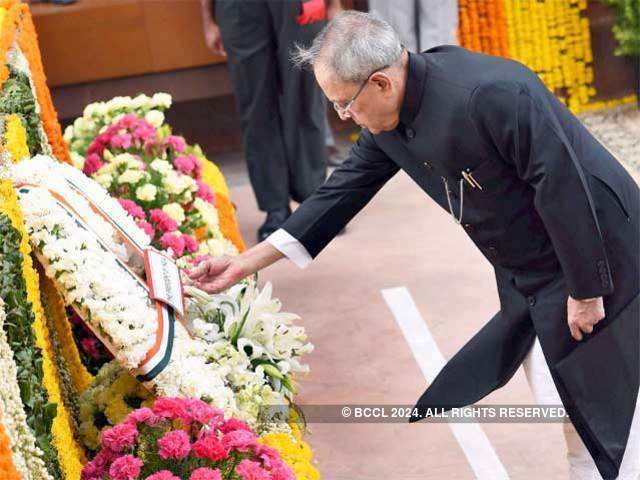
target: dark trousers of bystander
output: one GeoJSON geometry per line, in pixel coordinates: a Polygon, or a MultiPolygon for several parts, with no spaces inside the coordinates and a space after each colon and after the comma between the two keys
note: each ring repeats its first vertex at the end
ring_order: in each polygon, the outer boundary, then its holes
{"type": "Polygon", "coordinates": [[[327,151],[325,145],[325,107],[322,94],[311,72],[294,68],[290,60],[291,51],[296,43],[308,45],[324,25],[324,21],[303,25],[297,23],[301,2],[274,0],[216,0],[216,18],[221,30],[243,132],[243,142],[250,178],[260,211],[271,211],[288,207],[290,199],[302,203],[326,179],[327,151]]]}

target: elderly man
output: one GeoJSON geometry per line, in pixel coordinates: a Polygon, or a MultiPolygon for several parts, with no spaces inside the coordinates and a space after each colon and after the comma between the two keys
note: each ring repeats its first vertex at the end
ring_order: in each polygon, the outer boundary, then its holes
{"type": "Polygon", "coordinates": [[[296,60],[312,66],[319,85],[343,118],[350,117],[364,128],[348,159],[269,239],[237,257],[210,260],[189,274],[197,286],[208,291],[219,291],[286,256],[302,268],[314,258],[400,168],[404,170],[420,188],[451,215],[493,265],[502,309],[451,359],[418,401],[420,412],[429,407],[458,407],[472,404],[508,382],[523,361],[538,403],[563,403],[572,420],[565,427],[571,478],[637,479],[640,472],[640,415],[637,404],[639,377],[640,190],[621,165],[552,94],[532,71],[515,61],[470,52],[455,46],[438,46],[418,55],[405,52],[391,26],[366,14],[346,12],[337,17],[321,32],[309,49],[298,49],[296,60]]]}

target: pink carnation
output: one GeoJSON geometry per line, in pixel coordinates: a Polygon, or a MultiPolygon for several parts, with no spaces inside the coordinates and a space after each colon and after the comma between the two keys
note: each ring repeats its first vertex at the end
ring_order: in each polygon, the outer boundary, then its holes
{"type": "Polygon", "coordinates": [[[182,235],[173,233],[164,233],[160,239],[160,243],[165,250],[171,248],[175,257],[179,257],[183,255],[185,247],[185,241],[182,235]]]}
{"type": "Polygon", "coordinates": [[[144,124],[140,124],[135,127],[132,131],[135,138],[141,140],[145,144],[154,144],[156,140],[156,136],[157,132],[156,128],[149,124],[144,121],[144,124]]]}
{"type": "Polygon", "coordinates": [[[215,198],[212,190],[209,185],[205,183],[200,180],[196,180],[197,185],[198,189],[196,193],[196,196],[208,202],[213,203],[215,198]]]}
{"type": "Polygon", "coordinates": [[[112,480],[133,480],[137,479],[143,465],[143,461],[140,459],[131,455],[124,455],[124,456],[117,458],[111,465],[109,469],[109,475],[112,480]]]}
{"type": "Polygon", "coordinates": [[[112,148],[116,148],[125,149],[125,150],[131,147],[132,143],[132,135],[127,133],[123,134],[115,135],[111,138],[109,143],[112,148]]]}
{"type": "Polygon", "coordinates": [[[240,475],[243,480],[270,480],[270,476],[268,472],[261,467],[259,463],[249,460],[245,459],[240,462],[235,469],[236,473],[240,475]]]}
{"type": "Polygon", "coordinates": [[[129,423],[134,424],[144,423],[151,426],[157,425],[161,420],[150,408],[144,407],[133,411],[126,417],[125,422],[129,423]]]}
{"type": "Polygon", "coordinates": [[[173,232],[177,230],[177,224],[175,220],[174,220],[161,209],[152,209],[150,212],[150,221],[157,224],[158,228],[163,232],[173,232]]]}
{"type": "Polygon", "coordinates": [[[158,452],[160,457],[164,459],[178,459],[178,460],[186,458],[189,454],[191,450],[191,446],[188,434],[182,430],[168,431],[163,437],[158,440],[159,451],[158,452]]]}
{"type": "Polygon", "coordinates": [[[187,413],[187,424],[191,421],[195,421],[208,426],[213,420],[216,424],[223,420],[224,414],[222,410],[218,408],[214,408],[205,402],[197,398],[190,398],[185,400],[187,413]]]}
{"type": "Polygon", "coordinates": [[[132,113],[127,113],[121,118],[117,124],[118,128],[129,128],[134,125],[140,120],[141,120],[138,116],[132,113]]]}
{"type": "Polygon", "coordinates": [[[214,469],[203,467],[204,468],[199,468],[193,471],[190,476],[188,480],[222,480],[221,473],[219,469],[214,469]]]}
{"type": "Polygon", "coordinates": [[[223,423],[219,428],[223,433],[227,433],[233,431],[240,430],[244,430],[253,433],[253,431],[250,426],[246,423],[242,421],[235,418],[230,418],[223,423]]]}
{"type": "Polygon", "coordinates": [[[144,220],[137,220],[136,222],[137,226],[143,230],[149,237],[152,240],[155,236],[155,230],[151,224],[144,220]]]}
{"type": "Polygon", "coordinates": [[[194,452],[196,457],[210,460],[215,462],[222,460],[228,457],[228,450],[214,434],[204,434],[194,443],[194,452]]]}
{"type": "Polygon", "coordinates": [[[180,156],[174,159],[174,165],[181,173],[189,175],[193,173],[196,169],[196,162],[197,160],[195,156],[191,155],[187,155],[183,156],[180,156]]]}
{"type": "Polygon", "coordinates": [[[241,452],[245,452],[255,445],[257,437],[252,432],[244,430],[235,430],[225,434],[222,438],[223,446],[228,449],[236,449],[241,452]]]}
{"type": "Polygon", "coordinates": [[[102,444],[106,447],[115,452],[121,452],[135,444],[139,433],[135,425],[127,423],[123,423],[115,426],[105,431],[102,436],[102,444]]]}
{"type": "Polygon", "coordinates": [[[197,251],[199,247],[197,240],[192,236],[187,234],[183,234],[182,237],[184,244],[185,249],[190,253],[193,253],[197,251]]]}
{"type": "Polygon", "coordinates": [[[86,157],[85,162],[83,168],[83,172],[89,176],[93,174],[99,170],[103,165],[98,154],[96,153],[91,153],[86,157]]]}
{"type": "Polygon", "coordinates": [[[181,480],[180,478],[176,476],[171,472],[167,470],[161,470],[147,477],[145,480],[181,480]]]}
{"type": "Polygon", "coordinates": [[[128,213],[133,217],[137,219],[145,219],[145,213],[143,209],[133,201],[128,199],[121,198],[117,200],[123,208],[128,213]]]}
{"type": "Polygon", "coordinates": [[[258,443],[254,448],[256,456],[261,460],[262,464],[265,468],[271,468],[280,463],[281,459],[279,452],[275,449],[268,446],[264,445],[258,443]]]}
{"type": "Polygon", "coordinates": [[[153,412],[160,417],[176,420],[185,418],[186,414],[186,405],[184,399],[173,397],[163,397],[156,400],[152,408],[153,412]]]}
{"type": "Polygon", "coordinates": [[[175,152],[180,153],[184,151],[186,147],[185,140],[181,137],[172,135],[168,135],[164,141],[165,146],[171,146],[175,152]]]}
{"type": "Polygon", "coordinates": [[[85,464],[80,475],[82,480],[90,480],[95,477],[102,478],[107,471],[107,467],[109,464],[118,454],[108,449],[101,449],[98,453],[89,463],[85,464]]]}
{"type": "Polygon", "coordinates": [[[270,476],[271,480],[296,480],[295,474],[290,467],[280,460],[280,461],[272,466],[270,470],[270,476]]]}

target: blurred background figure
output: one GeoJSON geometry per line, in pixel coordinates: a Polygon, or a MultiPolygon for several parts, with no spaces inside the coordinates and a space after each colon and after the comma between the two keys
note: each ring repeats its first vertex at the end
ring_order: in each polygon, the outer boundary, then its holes
{"type": "Polygon", "coordinates": [[[376,13],[391,25],[399,35],[401,42],[409,51],[420,52],[438,45],[446,44],[457,45],[458,11],[458,2],[454,0],[369,0],[370,11],[376,13]]]}
{"type": "Polygon", "coordinates": [[[233,0],[201,0],[207,45],[214,53],[226,56],[243,132],[243,143],[250,179],[259,209],[267,213],[265,221],[258,231],[258,241],[263,240],[277,229],[291,215],[290,200],[303,203],[325,179],[327,163],[325,104],[322,93],[310,72],[294,69],[290,61],[290,53],[294,44],[308,45],[324,26],[327,18],[340,8],[339,1],[311,0],[303,1],[258,0],[249,2],[233,0]]]}

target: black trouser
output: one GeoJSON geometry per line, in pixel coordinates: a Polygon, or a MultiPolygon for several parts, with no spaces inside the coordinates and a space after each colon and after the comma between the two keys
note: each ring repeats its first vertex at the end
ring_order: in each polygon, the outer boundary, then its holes
{"type": "Polygon", "coordinates": [[[228,63],[242,125],[244,149],[251,181],[260,210],[266,211],[288,207],[290,198],[300,203],[310,196],[325,180],[327,157],[325,143],[324,108],[323,95],[311,72],[294,68],[289,58],[295,42],[307,46],[325,24],[321,22],[301,26],[295,21],[300,12],[300,2],[288,0],[216,0],[216,16],[228,58],[228,63]]]}

